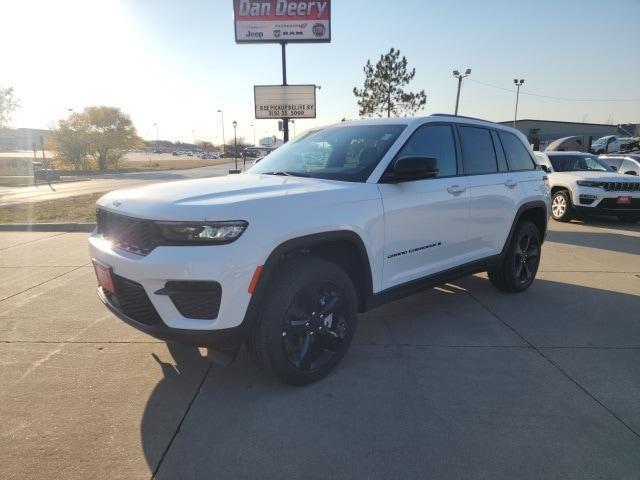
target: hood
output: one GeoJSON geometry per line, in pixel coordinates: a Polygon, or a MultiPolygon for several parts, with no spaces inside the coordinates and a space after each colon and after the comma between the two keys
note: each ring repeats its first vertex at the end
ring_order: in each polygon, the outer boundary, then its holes
{"type": "Polygon", "coordinates": [[[194,220],[203,221],[245,219],[258,214],[272,213],[283,215],[285,211],[300,208],[308,209],[348,201],[369,200],[379,195],[376,185],[289,176],[246,174],[219,177],[194,179],[168,182],[110,192],[98,200],[97,204],[100,208],[124,215],[155,220],[194,220]]]}
{"type": "Polygon", "coordinates": [[[634,178],[628,175],[622,175],[619,173],[611,171],[611,172],[580,171],[579,171],[573,171],[569,172],[554,172],[550,174],[556,179],[564,179],[568,181],[587,180],[615,182],[635,182],[634,178]]]}

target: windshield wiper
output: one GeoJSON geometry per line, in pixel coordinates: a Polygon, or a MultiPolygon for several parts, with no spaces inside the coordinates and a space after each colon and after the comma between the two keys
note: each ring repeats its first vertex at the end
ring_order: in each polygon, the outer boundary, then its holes
{"type": "Polygon", "coordinates": [[[306,177],[310,177],[310,175],[306,173],[301,172],[289,171],[274,171],[272,172],[262,172],[262,174],[270,175],[291,176],[306,177]]]}

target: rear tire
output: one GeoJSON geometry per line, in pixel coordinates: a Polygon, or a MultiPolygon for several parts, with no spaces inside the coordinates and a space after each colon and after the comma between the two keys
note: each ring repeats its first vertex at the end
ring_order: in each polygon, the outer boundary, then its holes
{"type": "Polygon", "coordinates": [[[561,222],[569,222],[573,217],[573,208],[570,197],[569,192],[565,190],[560,190],[553,194],[551,211],[551,215],[554,220],[561,222]]]}
{"type": "Polygon", "coordinates": [[[287,261],[278,268],[270,284],[261,308],[262,313],[247,343],[248,348],[256,363],[270,372],[286,383],[293,385],[303,385],[317,381],[331,372],[344,356],[350,345],[357,325],[357,294],[349,276],[335,264],[318,258],[303,257],[287,261]]]}
{"type": "Polygon", "coordinates": [[[515,293],[521,292],[529,288],[535,278],[539,266],[541,251],[541,236],[537,227],[531,221],[523,221],[518,224],[508,247],[504,258],[499,268],[488,272],[489,279],[494,286],[500,290],[515,293]]]}

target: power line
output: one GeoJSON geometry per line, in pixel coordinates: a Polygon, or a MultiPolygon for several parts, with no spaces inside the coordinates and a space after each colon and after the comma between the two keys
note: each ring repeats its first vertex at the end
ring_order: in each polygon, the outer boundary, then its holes
{"type": "MultiPolygon", "coordinates": [[[[635,98],[601,99],[586,99],[550,96],[526,92],[522,91],[519,95],[526,95],[535,97],[551,99],[564,101],[587,102],[623,102],[640,101],[640,97],[635,98]]],[[[469,77],[467,80],[478,84],[512,93],[516,93],[516,91],[511,89],[476,80],[469,77]]]]}

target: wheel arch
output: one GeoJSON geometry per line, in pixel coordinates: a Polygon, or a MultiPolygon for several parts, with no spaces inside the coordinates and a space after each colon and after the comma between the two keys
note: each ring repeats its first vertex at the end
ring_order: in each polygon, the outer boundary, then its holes
{"type": "Polygon", "coordinates": [[[330,261],[344,269],[351,279],[356,289],[358,296],[358,311],[364,311],[366,300],[373,290],[371,263],[363,240],[357,233],[349,230],[337,230],[300,236],[285,241],[274,248],[265,262],[254,292],[251,297],[244,323],[250,323],[254,321],[259,312],[260,307],[267,292],[270,280],[277,269],[288,259],[300,256],[310,256],[330,261]]]}
{"type": "Polygon", "coordinates": [[[503,256],[505,255],[512,238],[515,232],[516,227],[520,221],[525,220],[532,221],[536,226],[540,232],[541,240],[544,241],[547,229],[548,220],[549,212],[548,214],[546,203],[543,201],[532,201],[523,204],[519,207],[500,255],[503,256]]]}

